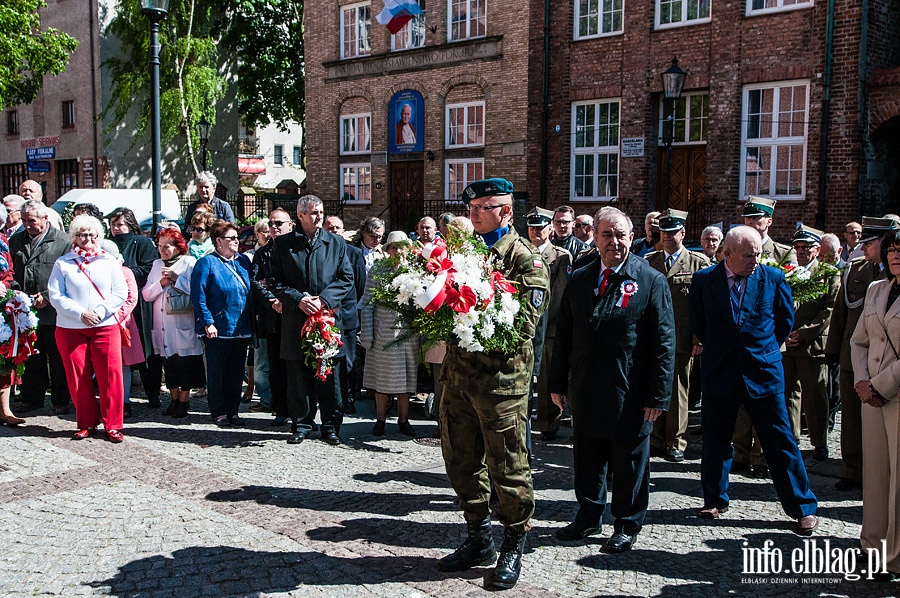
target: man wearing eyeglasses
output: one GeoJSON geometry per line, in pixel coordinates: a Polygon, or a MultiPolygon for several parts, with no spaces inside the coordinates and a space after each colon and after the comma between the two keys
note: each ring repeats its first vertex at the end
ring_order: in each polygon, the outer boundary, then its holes
{"type": "Polygon", "coordinates": [[[845,227],[844,236],[845,242],[841,245],[840,257],[847,262],[863,256],[862,227],[860,223],[854,221],[848,223],[845,227]]]}
{"type": "Polygon", "coordinates": [[[520,343],[514,354],[469,352],[450,341],[442,368],[444,387],[441,401],[442,445],[447,475],[459,499],[467,524],[467,539],[455,552],[440,559],[437,566],[441,571],[457,571],[492,564],[497,556],[492,535],[489,501],[493,484],[500,499],[499,518],[506,531],[498,560],[489,585],[498,589],[512,588],[518,580],[526,536],[534,509],[534,494],[526,447],[528,403],[534,360],[532,339],[538,322],[547,304],[549,283],[548,269],[541,256],[529,242],[519,236],[511,224],[513,216],[513,184],[501,177],[472,182],[462,194],[476,233],[482,237],[499,264],[500,273],[515,284],[523,299],[522,310],[518,316],[520,343]]]}
{"type": "Polygon", "coordinates": [[[267,281],[272,294],[282,302],[281,355],[287,362],[287,393],[288,413],[292,423],[291,435],[287,443],[300,444],[311,431],[311,426],[303,422],[317,401],[321,419],[321,436],[324,441],[333,446],[341,443],[339,434],[342,417],[340,398],[340,369],[336,368],[323,380],[317,379],[315,368],[306,364],[304,352],[300,342],[302,329],[308,317],[326,309],[333,311],[336,327],[343,333],[342,302],[347,294],[353,292],[354,275],[346,250],[346,242],[340,237],[323,230],[324,217],[322,200],[315,195],[305,195],[298,200],[297,217],[301,228],[276,238],[272,252],[272,278],[267,281]]]}
{"type": "Polygon", "coordinates": [[[583,214],[575,217],[573,234],[580,240],[585,243],[589,247],[593,247],[594,243],[593,238],[593,217],[587,214],[583,214]]]}
{"type": "Polygon", "coordinates": [[[553,227],[554,231],[553,240],[553,244],[566,250],[573,256],[573,259],[577,258],[583,250],[587,248],[587,243],[581,240],[573,234],[575,219],[574,209],[569,206],[565,205],[556,208],[553,215],[553,227]]]}

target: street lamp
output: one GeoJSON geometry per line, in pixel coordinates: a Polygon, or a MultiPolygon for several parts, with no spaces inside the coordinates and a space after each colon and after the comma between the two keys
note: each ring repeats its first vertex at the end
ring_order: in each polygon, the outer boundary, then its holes
{"type": "Polygon", "coordinates": [[[150,46],[151,86],[151,124],[152,158],[152,231],[154,237],[157,232],[161,210],[160,132],[160,110],[159,53],[160,49],[158,36],[159,28],[159,22],[165,18],[168,12],[169,0],[141,0],[141,13],[149,19],[151,37],[150,46]]]}
{"type": "Polygon", "coordinates": [[[679,67],[677,58],[673,57],[670,67],[660,75],[662,80],[664,99],[663,143],[666,148],[666,169],[664,203],[664,209],[668,209],[669,205],[671,170],[671,151],[674,140],[675,124],[675,101],[681,97],[687,73],[679,67]]]}
{"type": "Polygon", "coordinates": [[[209,139],[209,131],[210,123],[206,121],[205,117],[201,117],[200,121],[196,124],[201,150],[201,157],[202,169],[205,173],[207,169],[207,146],[209,139]]]}

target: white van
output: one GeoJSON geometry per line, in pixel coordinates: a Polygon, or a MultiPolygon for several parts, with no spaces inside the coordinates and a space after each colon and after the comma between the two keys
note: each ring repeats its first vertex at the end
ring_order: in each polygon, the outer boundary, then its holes
{"type": "MultiPolygon", "coordinates": [[[[152,226],[152,191],[148,189],[74,189],[66,193],[49,207],[62,214],[70,204],[89,203],[94,204],[105,216],[117,208],[124,207],[130,208],[134,213],[137,220],[143,230],[149,230],[152,226]]],[[[179,199],[176,191],[164,188],[161,192],[161,213],[159,219],[160,225],[167,221],[173,221],[183,225],[179,199]]]]}

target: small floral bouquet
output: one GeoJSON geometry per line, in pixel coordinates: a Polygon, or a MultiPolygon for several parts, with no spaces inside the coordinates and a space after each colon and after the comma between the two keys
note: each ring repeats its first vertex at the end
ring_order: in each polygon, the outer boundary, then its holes
{"type": "Polygon", "coordinates": [[[301,344],[306,364],[316,368],[316,377],[324,382],[333,371],[333,358],[338,354],[343,343],[339,329],[335,324],[334,310],[322,310],[308,317],[301,330],[301,344]]]}
{"type": "Polygon", "coordinates": [[[818,261],[816,267],[811,270],[791,263],[780,263],[767,258],[762,264],[780,269],[784,272],[786,280],[790,286],[795,304],[800,304],[818,299],[830,291],[831,283],[835,276],[840,275],[840,270],[834,265],[820,261],[818,261]]]}
{"type": "Polygon", "coordinates": [[[0,320],[0,377],[9,378],[11,374],[14,380],[21,376],[25,368],[25,362],[31,355],[35,353],[34,346],[37,336],[36,329],[38,325],[38,319],[36,314],[32,309],[32,302],[30,297],[21,291],[7,290],[0,300],[3,310],[0,320]]]}
{"type": "Polygon", "coordinates": [[[421,336],[426,346],[453,339],[466,351],[512,353],[521,342],[516,319],[521,310],[520,297],[514,283],[506,279],[497,269],[490,251],[479,237],[459,231],[453,231],[447,240],[439,239],[432,243],[418,244],[409,252],[386,258],[386,266],[371,270],[376,282],[372,292],[372,301],[399,314],[403,325],[421,336]]]}

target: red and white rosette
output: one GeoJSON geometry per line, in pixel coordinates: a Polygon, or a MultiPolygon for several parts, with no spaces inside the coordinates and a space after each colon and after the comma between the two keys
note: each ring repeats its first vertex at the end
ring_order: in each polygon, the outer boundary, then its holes
{"type": "Polygon", "coordinates": [[[620,287],[620,297],[616,305],[623,308],[627,308],[631,296],[635,294],[638,290],[638,284],[633,280],[625,280],[620,287]]]}

